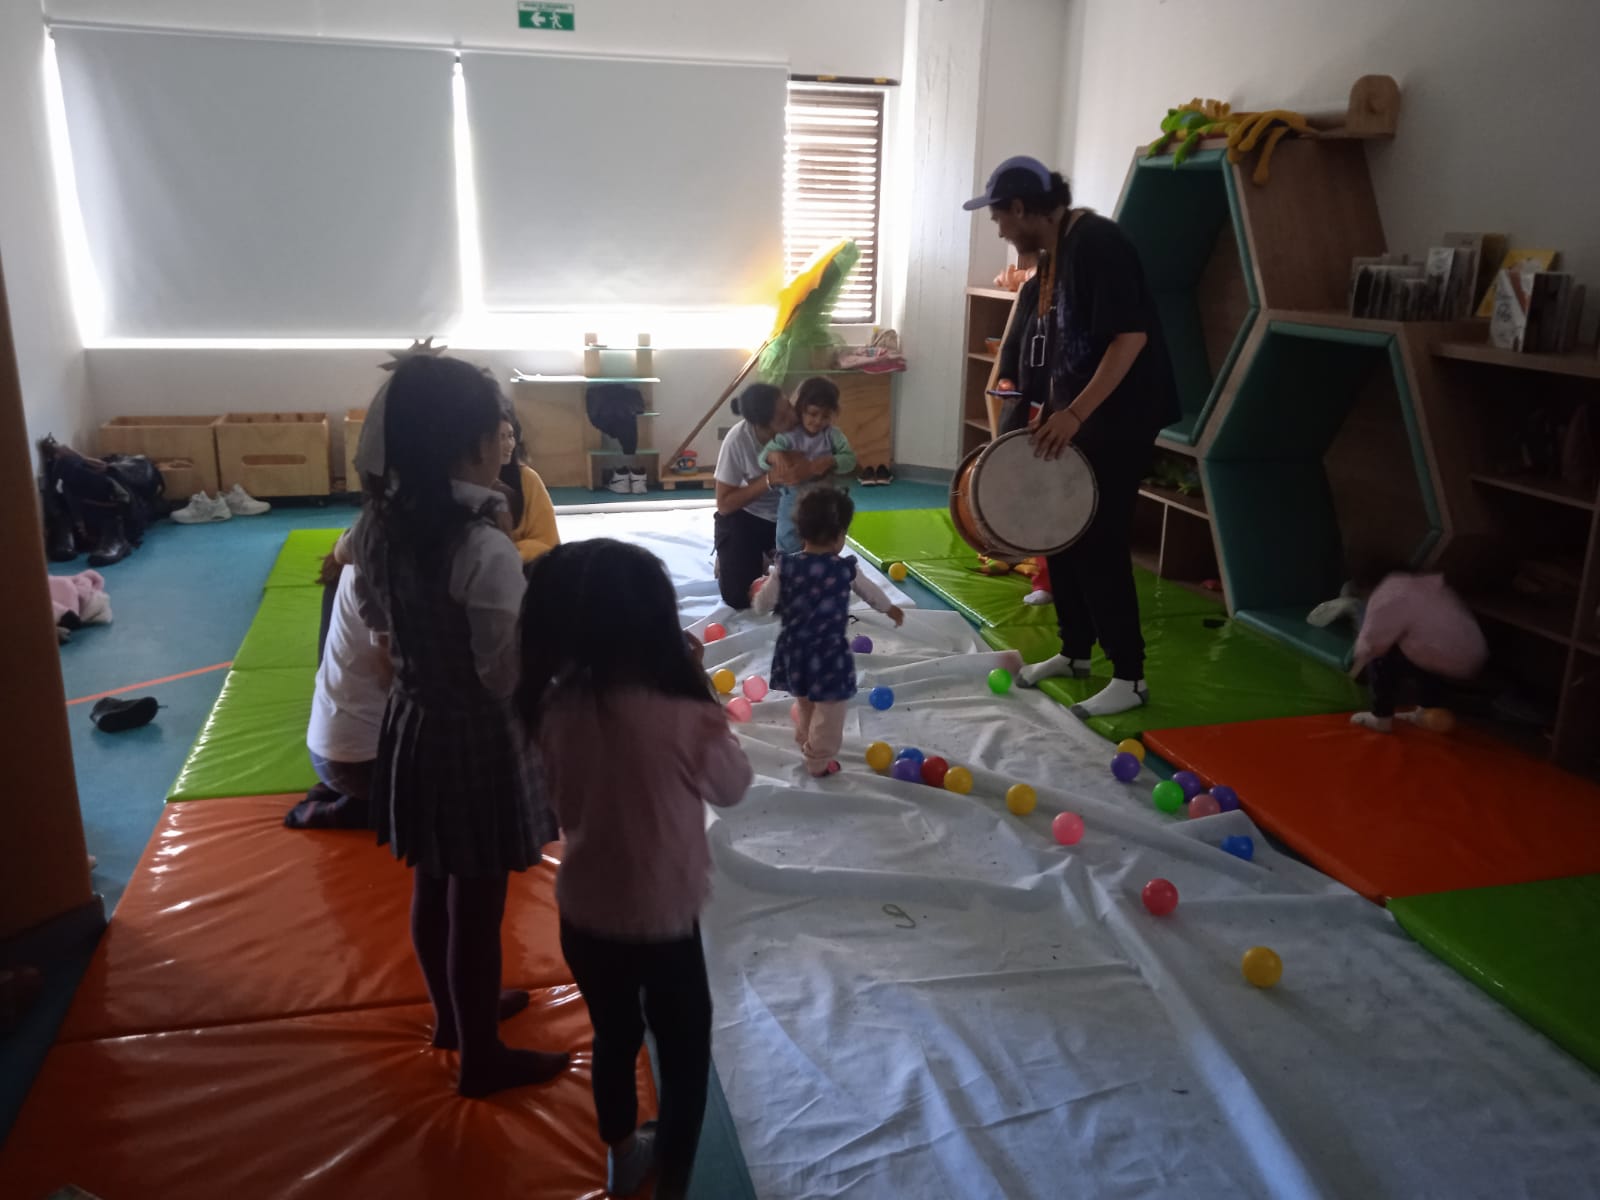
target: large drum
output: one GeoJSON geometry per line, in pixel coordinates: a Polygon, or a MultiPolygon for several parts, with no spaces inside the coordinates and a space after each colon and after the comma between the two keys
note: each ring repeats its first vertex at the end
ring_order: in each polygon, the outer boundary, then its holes
{"type": "Polygon", "coordinates": [[[1091,467],[1081,451],[1069,444],[1059,459],[1049,461],[1036,457],[1026,429],[1004,435],[968,455],[956,472],[951,485],[949,505],[953,524],[964,540],[983,556],[1016,561],[1034,556],[1047,556],[1071,546],[1090,524],[1097,507],[1097,485],[1091,467]]]}

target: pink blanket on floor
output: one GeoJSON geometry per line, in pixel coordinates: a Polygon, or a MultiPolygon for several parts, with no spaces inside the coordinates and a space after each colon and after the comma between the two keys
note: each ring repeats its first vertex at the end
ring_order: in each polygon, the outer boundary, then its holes
{"type": "Polygon", "coordinates": [[[58,623],[63,615],[71,613],[88,623],[106,607],[104,578],[97,571],[89,570],[77,574],[65,576],[50,576],[48,580],[54,619],[58,623]]]}

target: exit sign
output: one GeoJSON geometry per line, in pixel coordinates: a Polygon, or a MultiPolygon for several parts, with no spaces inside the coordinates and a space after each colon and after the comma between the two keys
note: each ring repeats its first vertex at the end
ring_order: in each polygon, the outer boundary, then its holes
{"type": "Polygon", "coordinates": [[[518,7],[518,27],[525,29],[560,31],[573,31],[575,27],[575,5],[571,3],[551,3],[544,0],[520,0],[518,7]]]}

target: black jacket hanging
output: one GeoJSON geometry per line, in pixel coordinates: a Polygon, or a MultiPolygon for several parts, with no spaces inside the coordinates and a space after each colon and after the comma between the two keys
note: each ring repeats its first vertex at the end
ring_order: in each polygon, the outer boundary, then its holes
{"type": "Polygon", "coordinates": [[[637,387],[613,383],[600,383],[588,388],[586,399],[586,411],[591,424],[603,433],[616,439],[624,454],[633,455],[638,449],[637,416],[645,411],[644,397],[637,387]]]}

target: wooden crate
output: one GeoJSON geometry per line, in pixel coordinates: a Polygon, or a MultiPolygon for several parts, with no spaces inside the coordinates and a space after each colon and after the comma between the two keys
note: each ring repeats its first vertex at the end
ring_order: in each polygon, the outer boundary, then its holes
{"type": "Polygon", "coordinates": [[[344,491],[352,493],[362,491],[362,484],[354,461],[367,413],[367,409],[351,409],[346,412],[343,423],[343,451],[344,473],[342,485],[344,491]]]}
{"type": "Polygon", "coordinates": [[[325,413],[284,412],[276,413],[228,413],[216,427],[217,454],[222,486],[226,490],[237,484],[256,497],[323,496],[330,492],[328,417],[325,413]]]}
{"type": "Polygon", "coordinates": [[[205,491],[214,495],[219,491],[219,473],[215,430],[223,418],[217,415],[189,416],[127,416],[115,418],[101,425],[97,441],[97,454],[144,455],[151,459],[162,473],[167,496],[173,500],[184,499],[197,492],[205,491]]]}

